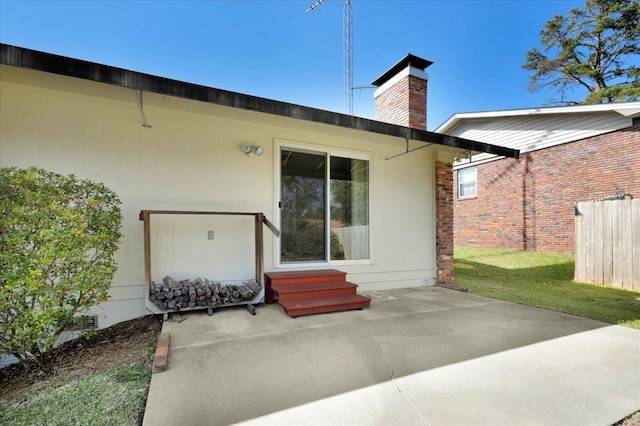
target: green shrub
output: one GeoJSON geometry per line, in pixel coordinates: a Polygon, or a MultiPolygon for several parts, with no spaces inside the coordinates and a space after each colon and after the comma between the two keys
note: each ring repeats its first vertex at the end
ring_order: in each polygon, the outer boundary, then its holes
{"type": "Polygon", "coordinates": [[[73,321],[74,315],[85,313],[91,307],[107,300],[110,284],[117,267],[114,257],[119,242],[122,217],[118,196],[102,184],[79,179],[72,175],[65,176],[40,169],[0,168],[0,354],[11,354],[27,365],[42,363],[44,353],[52,348],[62,330],[73,321]]]}

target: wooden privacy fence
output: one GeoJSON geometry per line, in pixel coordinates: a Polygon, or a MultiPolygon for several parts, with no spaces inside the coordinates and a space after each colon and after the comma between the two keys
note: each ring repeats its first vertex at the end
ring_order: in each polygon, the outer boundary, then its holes
{"type": "Polygon", "coordinates": [[[594,201],[576,203],[575,216],[576,245],[575,258],[575,281],[582,282],[598,283],[631,290],[640,291],[640,199],[626,199],[622,200],[594,201]]]}

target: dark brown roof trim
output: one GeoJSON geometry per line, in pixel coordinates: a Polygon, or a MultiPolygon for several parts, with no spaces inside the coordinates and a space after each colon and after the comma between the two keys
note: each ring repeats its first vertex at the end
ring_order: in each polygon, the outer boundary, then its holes
{"type": "Polygon", "coordinates": [[[386,135],[395,136],[430,143],[515,158],[519,158],[519,151],[512,149],[417,129],[409,128],[358,117],[272,100],[170,79],[62,56],[0,43],[0,63],[7,65],[36,70],[104,83],[127,88],[177,97],[275,115],[386,135]]]}
{"type": "Polygon", "coordinates": [[[423,70],[433,64],[433,62],[416,56],[410,53],[403,58],[399,61],[372,83],[372,85],[376,86],[380,86],[389,80],[396,75],[401,71],[409,66],[423,70]]]}

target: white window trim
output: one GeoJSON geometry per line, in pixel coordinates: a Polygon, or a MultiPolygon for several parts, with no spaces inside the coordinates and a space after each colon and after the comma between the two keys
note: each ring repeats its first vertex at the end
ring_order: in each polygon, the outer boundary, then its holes
{"type": "MultiPolygon", "coordinates": [[[[347,260],[330,260],[330,244],[327,244],[326,251],[326,255],[327,261],[319,262],[306,262],[282,263],[280,257],[280,238],[274,238],[274,263],[276,269],[293,269],[336,266],[369,265],[374,263],[374,257],[372,244],[373,226],[372,195],[373,159],[372,153],[367,153],[337,149],[329,147],[275,139],[274,172],[275,179],[274,186],[274,217],[277,222],[277,227],[281,228],[281,210],[278,206],[280,199],[281,172],[280,161],[282,149],[290,149],[305,152],[324,153],[325,155],[339,157],[365,160],[369,162],[369,201],[368,205],[369,213],[369,259],[347,260]]],[[[330,208],[327,208],[325,214],[326,223],[330,224],[330,208]]],[[[329,176],[330,170],[330,162],[327,160],[325,176],[329,176]]],[[[327,206],[330,206],[330,190],[327,190],[327,206]]],[[[327,230],[330,232],[330,225],[327,230]]]]}
{"type": "Polygon", "coordinates": [[[478,185],[477,166],[469,166],[471,167],[466,167],[458,169],[457,172],[457,189],[458,199],[463,199],[476,198],[478,193],[478,185]],[[460,173],[462,170],[466,170],[473,169],[471,168],[475,169],[475,193],[472,195],[461,195],[461,193],[460,189],[461,183],[468,183],[468,181],[466,182],[461,182],[460,177],[460,173]]]}

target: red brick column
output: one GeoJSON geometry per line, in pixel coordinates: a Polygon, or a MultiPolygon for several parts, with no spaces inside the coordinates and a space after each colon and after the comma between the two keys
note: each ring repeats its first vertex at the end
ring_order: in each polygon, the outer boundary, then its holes
{"type": "Polygon", "coordinates": [[[454,263],[454,239],[453,180],[452,164],[438,161],[435,162],[436,193],[436,285],[448,288],[454,288],[454,271],[453,267],[454,263]]]}

